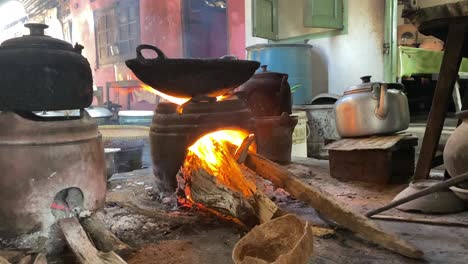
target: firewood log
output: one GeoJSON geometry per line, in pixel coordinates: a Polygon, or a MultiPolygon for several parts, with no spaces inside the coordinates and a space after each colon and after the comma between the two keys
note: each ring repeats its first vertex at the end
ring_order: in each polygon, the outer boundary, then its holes
{"type": "Polygon", "coordinates": [[[210,141],[214,149],[210,150],[213,155],[207,155],[207,157],[200,158],[197,153],[189,150],[185,161],[181,171],[185,181],[185,186],[187,198],[194,202],[215,210],[225,213],[238,219],[248,226],[253,226],[259,223],[263,223],[271,219],[279,210],[277,206],[264,194],[256,188],[255,184],[245,176],[236,158],[236,155],[230,151],[229,147],[213,139],[210,141]]]}
{"type": "Polygon", "coordinates": [[[277,187],[283,188],[294,197],[310,205],[324,216],[334,221],[338,224],[356,233],[363,238],[402,255],[412,258],[422,258],[423,252],[415,246],[393,234],[384,231],[375,223],[364,216],[352,210],[339,202],[330,194],[315,186],[310,186],[303,183],[299,180],[290,172],[279,165],[263,157],[253,153],[249,153],[245,164],[259,175],[270,181],[277,187]]]}
{"type": "Polygon", "coordinates": [[[133,251],[133,249],[118,238],[114,234],[108,230],[95,214],[94,214],[89,217],[87,217],[81,220],[81,223],[86,232],[89,234],[95,245],[97,249],[104,252],[108,252],[113,251],[119,255],[123,257],[129,256],[133,251]]]}
{"type": "Polygon", "coordinates": [[[113,252],[99,252],[92,244],[88,238],[84,230],[76,217],[57,220],[62,231],[69,246],[79,262],[85,264],[125,264],[126,262],[113,252]]]}

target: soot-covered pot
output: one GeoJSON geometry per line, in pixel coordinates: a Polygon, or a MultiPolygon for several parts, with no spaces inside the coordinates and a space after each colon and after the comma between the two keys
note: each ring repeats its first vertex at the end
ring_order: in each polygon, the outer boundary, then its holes
{"type": "Polygon", "coordinates": [[[92,84],[92,75],[90,65],[86,58],[81,55],[83,46],[77,44],[73,46],[67,42],[44,35],[44,30],[49,26],[42,24],[31,23],[24,26],[30,29],[30,34],[4,41],[0,46],[0,110],[21,111],[31,111],[77,109],[85,108],[91,105],[93,93],[92,84]]]}

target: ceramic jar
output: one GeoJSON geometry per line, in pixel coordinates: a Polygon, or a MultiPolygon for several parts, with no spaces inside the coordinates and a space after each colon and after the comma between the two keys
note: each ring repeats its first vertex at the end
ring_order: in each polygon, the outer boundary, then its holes
{"type": "Polygon", "coordinates": [[[464,121],[457,127],[453,133],[449,138],[446,143],[443,155],[445,168],[452,177],[459,175],[463,173],[468,172],[468,110],[458,112],[457,116],[464,121]]]}

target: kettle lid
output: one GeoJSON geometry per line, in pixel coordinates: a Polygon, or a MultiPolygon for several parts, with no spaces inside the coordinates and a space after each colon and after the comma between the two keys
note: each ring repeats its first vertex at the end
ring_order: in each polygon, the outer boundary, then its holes
{"type": "MultiPolygon", "coordinates": [[[[379,87],[384,83],[378,82],[372,82],[371,80],[371,76],[367,75],[369,76],[363,76],[361,77],[362,83],[355,85],[354,85],[350,87],[344,91],[344,95],[362,92],[372,92],[374,87],[379,87]]],[[[386,83],[388,89],[392,89],[403,90],[403,85],[399,83],[386,83]]]]}
{"type": "Polygon", "coordinates": [[[30,30],[30,35],[22,35],[24,36],[8,39],[1,43],[1,47],[16,48],[50,48],[62,50],[74,50],[73,46],[69,43],[65,41],[48,36],[44,34],[44,30],[49,27],[48,25],[39,23],[27,23],[23,25],[30,30]]]}
{"type": "Polygon", "coordinates": [[[288,74],[284,73],[268,71],[267,67],[269,66],[267,65],[261,65],[261,71],[255,74],[254,77],[264,77],[275,76],[279,77],[288,76],[288,74]]]}

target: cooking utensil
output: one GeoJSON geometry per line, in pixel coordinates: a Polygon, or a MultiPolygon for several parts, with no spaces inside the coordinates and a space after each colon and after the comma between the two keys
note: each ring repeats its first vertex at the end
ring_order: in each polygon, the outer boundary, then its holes
{"type": "Polygon", "coordinates": [[[403,85],[395,83],[388,83],[370,82],[371,76],[365,76],[361,78],[363,82],[347,89],[344,94],[335,104],[335,110],[337,130],[341,137],[353,137],[366,136],[391,133],[407,129],[409,125],[409,109],[407,97],[402,91],[403,85]]]}
{"type": "Polygon", "coordinates": [[[292,111],[292,105],[291,92],[288,80],[288,74],[267,71],[267,65],[262,65],[262,71],[252,76],[248,81],[241,85],[236,93],[240,98],[246,101],[255,117],[270,116],[278,116],[285,112],[291,115],[292,111]]]}
{"type": "Polygon", "coordinates": [[[169,59],[161,50],[154,46],[144,44],[138,46],[136,50],[137,58],[126,61],[126,64],[141,81],[159,91],[166,94],[177,97],[213,96],[212,97],[224,95],[231,90],[237,87],[249,79],[260,65],[257,61],[237,60],[228,57],[221,59],[169,59]],[[158,57],[153,59],[145,58],[142,53],[143,50],[151,50],[156,52],[158,57]]]}
{"type": "Polygon", "coordinates": [[[466,181],[468,181],[468,172],[457,176],[430,186],[417,192],[403,198],[393,201],[387,205],[370,211],[366,215],[367,217],[371,217],[376,214],[383,212],[405,203],[424,196],[447,188],[453,186],[457,185],[466,181]]]}
{"type": "Polygon", "coordinates": [[[49,26],[43,24],[29,23],[24,26],[30,29],[30,34],[4,41],[0,46],[0,110],[33,111],[75,109],[85,108],[91,105],[93,94],[92,83],[93,83],[90,65],[86,58],[81,55],[83,46],[77,44],[73,46],[67,42],[44,35],[44,29],[49,26]]]}
{"type": "MultiPolygon", "coordinates": [[[[467,136],[468,130],[468,111],[466,110],[457,113],[457,117],[463,121],[454,131],[450,136],[447,141],[445,145],[443,153],[444,165],[449,175],[458,175],[465,172],[468,172],[468,140],[467,136]]],[[[468,190],[468,183],[464,183],[459,186],[468,190]]]]}
{"type": "MultiPolygon", "coordinates": [[[[432,193],[397,206],[396,208],[403,211],[444,214],[445,213],[455,213],[463,211],[467,208],[465,203],[450,190],[445,188],[432,193]]],[[[441,182],[437,180],[418,180],[410,183],[409,186],[399,193],[393,200],[398,200],[441,182]]]]}

